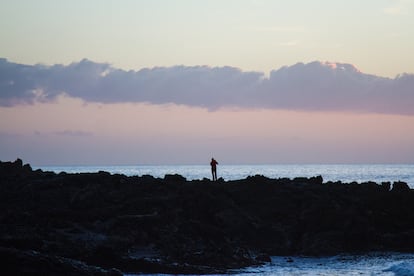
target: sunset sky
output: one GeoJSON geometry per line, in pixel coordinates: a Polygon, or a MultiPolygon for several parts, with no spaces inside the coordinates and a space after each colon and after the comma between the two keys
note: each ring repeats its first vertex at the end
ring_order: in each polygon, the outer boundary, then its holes
{"type": "Polygon", "coordinates": [[[18,158],[35,165],[207,164],[213,156],[222,164],[345,163],[414,163],[414,0],[313,0],[272,1],[260,0],[132,0],[110,1],[0,0],[0,160],[4,161],[18,158]]]}

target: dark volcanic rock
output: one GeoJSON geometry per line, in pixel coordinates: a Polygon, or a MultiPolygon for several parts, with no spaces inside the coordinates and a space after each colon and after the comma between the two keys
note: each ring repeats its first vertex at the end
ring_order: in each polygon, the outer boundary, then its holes
{"type": "Polygon", "coordinates": [[[397,181],[399,182],[394,182],[393,185],[392,191],[397,191],[395,192],[404,191],[402,192],[406,191],[409,191],[410,189],[406,182],[397,181]]]}
{"type": "Polygon", "coordinates": [[[71,259],[43,254],[39,252],[31,250],[27,251],[22,251],[11,248],[6,248],[0,247],[0,259],[2,260],[1,275],[71,275],[75,276],[80,275],[94,275],[98,276],[102,275],[111,276],[123,276],[122,272],[116,269],[107,270],[85,264],[85,263],[71,259]]]}
{"type": "Polygon", "coordinates": [[[10,260],[6,269],[9,274],[55,274],[92,275],[117,274],[125,272],[176,273],[214,273],[267,261],[270,255],[283,255],[302,254],[315,255],[362,251],[414,251],[414,194],[405,182],[395,182],[390,192],[391,183],[378,184],[372,182],[362,183],[323,183],[322,177],[286,179],[271,179],[258,175],[235,181],[211,181],[207,179],[190,181],[179,175],[166,175],[164,179],[155,178],[151,176],[131,177],[106,172],[74,174],[34,171],[20,160],[13,162],[0,162],[0,258],[10,260]],[[24,271],[19,263],[27,264],[24,271]]]}

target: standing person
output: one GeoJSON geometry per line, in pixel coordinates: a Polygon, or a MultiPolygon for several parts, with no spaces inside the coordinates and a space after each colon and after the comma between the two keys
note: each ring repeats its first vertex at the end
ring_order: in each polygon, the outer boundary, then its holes
{"type": "Polygon", "coordinates": [[[218,180],[217,179],[217,168],[218,162],[213,158],[212,158],[210,163],[211,167],[212,174],[213,180],[214,181],[218,180]]]}

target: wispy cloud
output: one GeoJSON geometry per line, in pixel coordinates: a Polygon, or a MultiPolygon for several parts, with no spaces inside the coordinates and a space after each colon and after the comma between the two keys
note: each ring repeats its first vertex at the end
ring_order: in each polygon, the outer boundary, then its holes
{"type": "Polygon", "coordinates": [[[291,41],[279,43],[280,46],[289,47],[297,46],[299,43],[300,42],[296,40],[292,40],[294,41],[291,41]]]}
{"type": "MultiPolygon", "coordinates": [[[[361,73],[354,65],[340,63],[314,62],[306,64],[301,63],[273,70],[268,78],[261,72],[245,72],[233,67],[186,66],[158,67],[136,71],[127,71],[115,68],[108,64],[100,63],[84,60],[67,65],[40,66],[23,65],[10,62],[5,59],[0,59],[0,106],[11,106],[24,103],[31,104],[37,101],[51,101],[63,94],[89,102],[110,103],[141,102],[156,104],[165,104],[169,103],[206,108],[213,110],[224,107],[288,109],[301,110],[329,110],[407,114],[414,115],[414,74],[402,74],[393,79],[361,73]]],[[[66,130],[59,135],[88,135],[88,133],[66,130]]]]}
{"type": "Polygon", "coordinates": [[[263,26],[261,27],[254,27],[250,28],[251,31],[266,32],[270,32],[289,33],[302,33],[306,31],[306,28],[303,26],[263,26]]]}
{"type": "Polygon", "coordinates": [[[53,134],[61,136],[80,137],[84,137],[93,136],[93,133],[79,130],[65,130],[61,131],[58,131],[53,134]]]}
{"type": "Polygon", "coordinates": [[[407,10],[411,8],[414,3],[414,1],[412,0],[397,0],[393,1],[392,5],[385,7],[383,10],[384,13],[389,15],[396,16],[400,15],[404,15],[408,14],[407,10]]]}

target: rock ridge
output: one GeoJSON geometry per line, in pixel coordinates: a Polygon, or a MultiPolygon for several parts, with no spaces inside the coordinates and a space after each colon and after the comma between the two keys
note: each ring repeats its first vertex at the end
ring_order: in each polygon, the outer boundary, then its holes
{"type": "Polygon", "coordinates": [[[187,180],[182,175],[166,175],[163,179],[150,176],[129,176],[104,172],[75,174],[46,172],[33,169],[19,159],[13,162],[0,162],[0,257],[10,260],[2,272],[11,274],[48,272],[52,274],[64,271],[69,275],[121,275],[125,273],[171,273],[190,274],[217,273],[269,261],[271,255],[332,255],[342,253],[381,251],[414,252],[414,193],[405,182],[363,183],[324,182],[321,176],[290,179],[286,178],[272,179],[259,175],[233,181],[187,180]]]}

